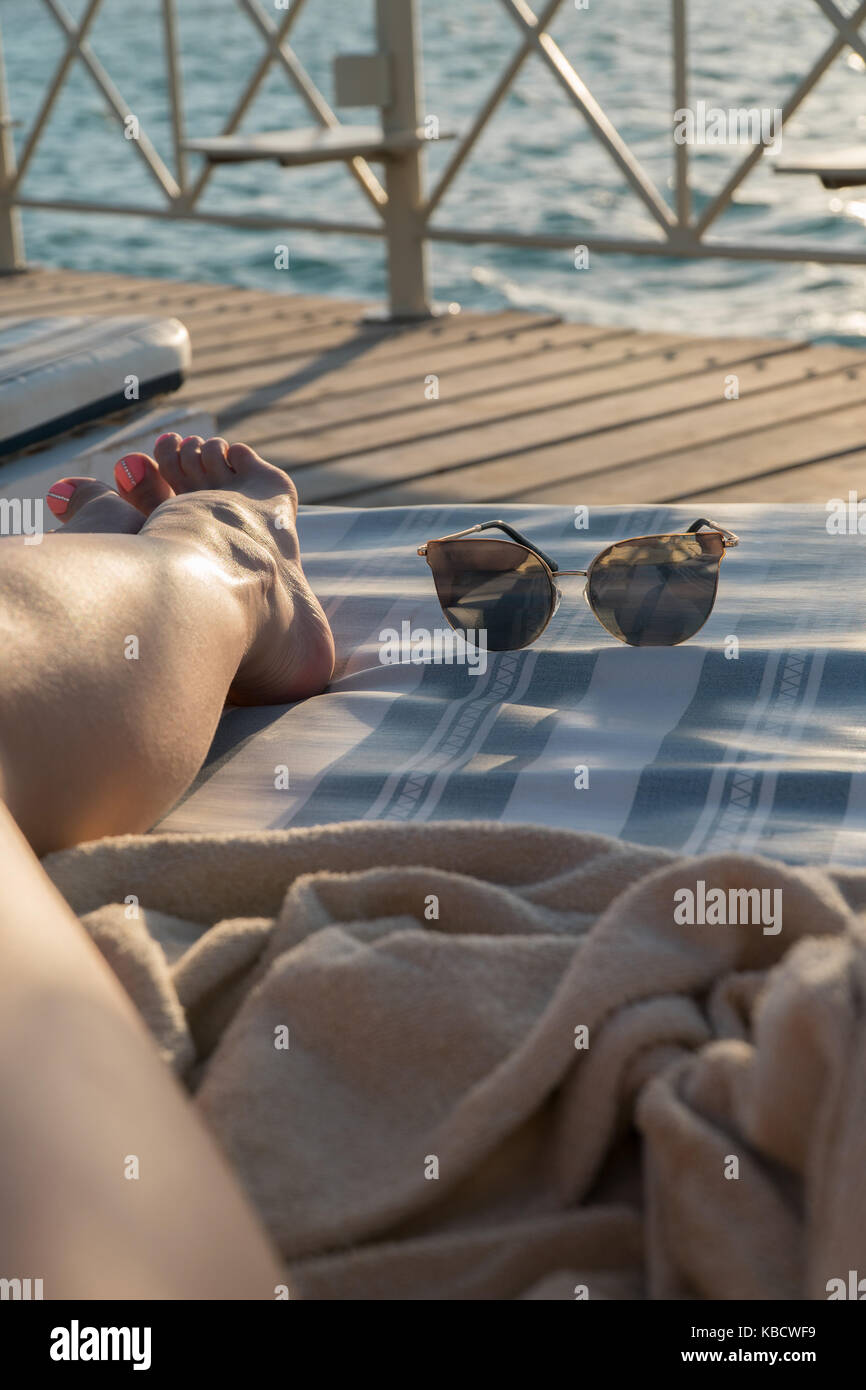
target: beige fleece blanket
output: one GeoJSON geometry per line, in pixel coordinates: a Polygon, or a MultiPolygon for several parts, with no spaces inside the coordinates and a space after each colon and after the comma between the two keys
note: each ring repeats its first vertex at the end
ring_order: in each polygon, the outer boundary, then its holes
{"type": "Polygon", "coordinates": [[[286,1261],[291,1297],[342,1299],[825,1298],[827,1282],[866,1265],[866,872],[833,873],[732,856],[688,860],[596,836],[503,824],[369,824],[250,835],[124,837],[48,857],[46,867],[127,989],[232,1162],[286,1261]],[[700,881],[709,887],[782,890],[783,926],[776,934],[761,925],[677,924],[674,894],[700,881]]]}

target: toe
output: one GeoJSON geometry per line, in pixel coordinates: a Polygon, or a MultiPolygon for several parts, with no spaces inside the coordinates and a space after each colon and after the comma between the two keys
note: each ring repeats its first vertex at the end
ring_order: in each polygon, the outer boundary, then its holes
{"type": "Polygon", "coordinates": [[[161,435],[156,441],[154,447],[154,456],[161,474],[172,490],[177,494],[189,490],[187,485],[180,462],[181,437],[172,431],[161,435]]]}
{"type": "Polygon", "coordinates": [[[240,476],[262,467],[269,468],[273,466],[268,464],[250,447],[242,443],[234,443],[229,447],[227,456],[230,467],[240,476]]]}
{"type": "Polygon", "coordinates": [[[180,463],[186,491],[204,489],[210,485],[205,474],[202,458],[203,439],[199,436],[189,436],[182,440],[180,447],[180,463]]]}
{"type": "Polygon", "coordinates": [[[54,484],[46,494],[46,504],[55,517],[61,520],[70,519],[74,513],[69,511],[76,488],[81,483],[92,480],[76,479],[63,479],[54,484]]]}
{"type": "Polygon", "coordinates": [[[67,531],[125,533],[136,533],[141,527],[144,519],[112,489],[105,484],[90,478],[65,478],[52,486],[46,496],[46,502],[53,515],[60,520],[67,531]]]}
{"type": "Polygon", "coordinates": [[[298,497],[297,490],[293,481],[283,470],[262,459],[253,449],[242,443],[234,443],[229,447],[227,456],[229,465],[237,477],[237,484],[248,491],[251,484],[255,484],[255,490],[259,496],[284,496],[289,499],[293,515],[297,513],[298,497]]]}
{"type": "Polygon", "coordinates": [[[227,459],[229,445],[226,440],[220,437],[215,437],[207,440],[203,445],[201,451],[202,467],[210,487],[222,487],[231,479],[231,473],[227,459]]]}
{"type": "Polygon", "coordinates": [[[127,501],[145,516],[149,516],[160,504],[174,495],[173,490],[153,459],[143,453],[132,453],[119,460],[114,469],[114,474],[118,487],[127,501]]]}

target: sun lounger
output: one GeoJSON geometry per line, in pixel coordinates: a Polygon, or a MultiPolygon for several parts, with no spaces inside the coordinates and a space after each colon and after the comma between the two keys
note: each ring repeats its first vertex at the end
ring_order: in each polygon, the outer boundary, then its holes
{"type": "Polygon", "coordinates": [[[591,508],[589,531],[576,531],[569,508],[499,505],[362,510],[319,508],[301,512],[300,529],[307,571],[335,630],[339,664],[329,693],[296,706],[227,711],[207,764],[190,793],[162,822],[166,831],[250,831],[382,818],[395,823],[486,819],[594,831],[687,853],[734,849],[800,862],[862,863],[866,858],[866,763],[845,731],[861,726],[865,635],[862,614],[862,542],[857,535],[830,535],[822,507],[725,506],[718,517],[742,536],[738,551],[723,564],[715,612],[694,640],[677,648],[631,649],[603,636],[581,597],[581,580],[563,580],[564,601],[540,641],[523,652],[490,654],[485,670],[474,675],[465,664],[382,664],[383,632],[445,628],[427,565],[414,551],[421,542],[493,515],[508,519],[566,565],[577,567],[609,540],[688,526],[695,507],[591,508]]]}
{"type": "Polygon", "coordinates": [[[190,361],[189,334],[178,319],[150,317],[18,316],[0,318],[0,497],[38,497],[58,478],[70,474],[95,477],[113,483],[112,466],[124,452],[151,449],[156,435],[171,427],[182,433],[214,433],[211,414],[166,398],[182,384],[190,361]]]}
{"type": "Polygon", "coordinates": [[[860,146],[836,151],[827,151],[798,159],[787,159],[774,164],[775,172],[779,174],[812,175],[818,176],[826,189],[837,189],[854,186],[866,185],[866,147],[860,146]]]}
{"type": "Polygon", "coordinates": [[[31,318],[15,316],[0,320],[0,457],[7,456],[82,425],[134,407],[141,402],[177,389],[182,383],[191,358],[188,330],[178,320],[135,316],[121,318],[58,316],[31,318]]]}

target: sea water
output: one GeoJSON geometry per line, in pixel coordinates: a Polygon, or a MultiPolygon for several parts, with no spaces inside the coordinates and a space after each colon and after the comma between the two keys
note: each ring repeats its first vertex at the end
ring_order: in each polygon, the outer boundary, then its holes
{"type": "MultiPolygon", "coordinates": [[[[866,339],[866,267],[644,257],[493,246],[435,244],[430,255],[436,298],[482,309],[517,306],[599,323],[713,334],[773,334],[852,342],[866,339]]],[[[538,56],[532,55],[436,212],[439,225],[564,235],[578,246],[593,235],[652,237],[656,224],[538,56]]],[[[383,244],[370,238],[228,228],[127,217],[27,212],[23,218],[28,256],[42,263],[372,299],[385,295],[383,244]]],[[[673,113],[668,0],[565,0],[551,32],[665,198],[673,201],[673,113]]],[[[833,37],[833,29],[811,0],[689,0],[692,105],[775,110],[833,37]]],[[[160,191],[82,65],[75,63],[26,177],[25,195],[160,205],[160,191]]],[[[522,37],[499,0],[421,0],[426,114],[437,117],[441,130],[465,131],[522,37]]],[[[713,231],[720,237],[746,243],[801,241],[833,248],[866,248],[866,188],[829,193],[812,177],[781,177],[762,165],[743,183],[713,231]]],[[[234,0],[179,0],[187,133],[218,134],[263,53],[262,37],[234,0]]],[[[106,0],[88,41],[168,165],[173,164],[159,0],[106,0]]],[[[267,163],[214,172],[199,205],[209,211],[372,221],[377,217],[342,164],[287,172],[267,163]]],[[[866,143],[866,64],[846,48],[783,133],[782,155],[866,143]]],[[[63,50],[63,36],[41,0],[0,0],[0,18],[18,146],[63,50]]],[[[293,48],[329,101],[333,98],[331,62],[335,52],[368,52],[374,45],[372,0],[308,0],[290,37],[293,48]]],[[[243,129],[305,127],[311,119],[277,63],[244,120],[243,129]]],[[[747,148],[704,143],[690,150],[696,210],[707,205],[747,148]]],[[[452,153],[453,143],[429,142],[429,180],[434,183],[452,153]]],[[[375,111],[341,110],[341,119],[370,122],[375,111]]],[[[276,23],[284,16],[276,0],[261,0],[276,23]]],[[[84,10],[83,0],[67,0],[74,16],[84,10]]]]}

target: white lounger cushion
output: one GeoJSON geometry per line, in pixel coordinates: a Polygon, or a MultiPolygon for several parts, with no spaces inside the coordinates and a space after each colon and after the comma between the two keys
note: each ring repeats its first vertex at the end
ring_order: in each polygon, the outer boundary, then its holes
{"type": "Polygon", "coordinates": [[[190,363],[190,335],[178,319],[135,316],[112,318],[62,316],[37,318],[11,317],[0,320],[0,454],[8,454],[161,393],[178,388],[190,363]]]}
{"type": "MultiPolygon", "coordinates": [[[[116,488],[113,471],[115,463],[127,453],[136,452],[152,453],[155,440],[162,432],[173,431],[183,436],[197,434],[205,438],[216,434],[216,422],[210,411],[196,407],[193,403],[169,397],[135,414],[128,420],[103,421],[81,431],[5,461],[0,458],[0,545],[6,533],[3,499],[44,499],[45,494],[54,482],[68,476],[92,477],[116,488]]],[[[59,524],[44,507],[42,519],[45,529],[61,529],[59,524]]]]}

